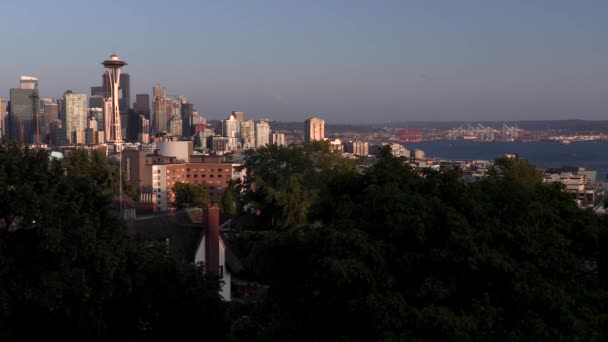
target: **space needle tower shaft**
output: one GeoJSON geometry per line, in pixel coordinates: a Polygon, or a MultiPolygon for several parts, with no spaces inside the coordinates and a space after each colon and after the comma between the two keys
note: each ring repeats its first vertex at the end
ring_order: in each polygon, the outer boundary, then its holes
{"type": "Polygon", "coordinates": [[[109,124],[105,126],[109,128],[109,132],[106,132],[107,136],[106,141],[110,144],[114,144],[118,150],[123,141],[122,136],[119,103],[119,85],[121,68],[128,64],[120,59],[117,55],[113,54],[110,58],[102,63],[107,71],[107,79],[108,81],[112,104],[112,108],[111,113],[108,113],[105,118],[109,124]]]}

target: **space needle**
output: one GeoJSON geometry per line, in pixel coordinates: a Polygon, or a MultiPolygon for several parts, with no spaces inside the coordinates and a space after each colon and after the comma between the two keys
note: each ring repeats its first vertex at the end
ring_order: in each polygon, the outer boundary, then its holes
{"type": "Polygon", "coordinates": [[[102,63],[107,70],[107,75],[108,83],[110,87],[112,103],[111,108],[111,112],[106,114],[105,118],[105,127],[108,131],[106,141],[108,144],[113,146],[115,152],[119,152],[119,199],[121,216],[124,216],[123,205],[123,192],[122,175],[123,171],[122,164],[122,142],[121,123],[119,107],[119,96],[118,96],[120,77],[120,69],[128,64],[120,59],[116,54],[112,54],[108,60],[106,60],[102,63]]]}
{"type": "Polygon", "coordinates": [[[121,130],[121,123],[119,107],[119,98],[118,91],[119,93],[120,72],[121,68],[128,64],[120,59],[116,54],[112,54],[108,60],[106,60],[102,63],[107,70],[108,82],[110,87],[110,91],[112,103],[112,109],[110,113],[106,114],[105,121],[105,128],[108,130],[106,140],[109,145],[114,145],[115,151],[118,152],[123,141],[121,130]]]}

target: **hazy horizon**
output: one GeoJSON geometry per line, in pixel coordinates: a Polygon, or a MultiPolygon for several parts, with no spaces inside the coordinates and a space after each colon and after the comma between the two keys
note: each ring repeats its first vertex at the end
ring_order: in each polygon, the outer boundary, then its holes
{"type": "Polygon", "coordinates": [[[123,71],[131,75],[131,103],[138,93],[151,93],[154,83],[165,85],[169,95],[185,95],[208,119],[222,119],[232,110],[246,111],[246,116],[288,122],[301,121],[312,116],[323,117],[328,123],[355,124],[427,121],[492,121],[580,119],[601,120],[608,117],[608,46],[601,43],[608,29],[608,2],[592,0],[581,3],[561,0],[493,2],[470,0],[451,3],[435,0],[421,2],[405,1],[227,1],[217,3],[194,1],[109,1],[94,4],[72,1],[3,3],[4,61],[0,67],[0,97],[8,98],[9,88],[18,87],[19,75],[39,77],[41,97],[60,97],[66,89],[90,95],[90,86],[101,85],[102,62],[114,51],[129,64],[123,71]],[[107,8],[115,8],[116,14],[112,16],[107,8]]]}

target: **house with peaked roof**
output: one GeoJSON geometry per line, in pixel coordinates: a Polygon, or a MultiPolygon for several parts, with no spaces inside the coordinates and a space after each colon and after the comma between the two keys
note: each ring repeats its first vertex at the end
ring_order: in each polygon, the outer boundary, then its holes
{"type": "Polygon", "coordinates": [[[242,266],[237,258],[230,251],[220,234],[220,209],[216,207],[202,209],[194,208],[181,211],[164,213],[138,217],[128,223],[130,231],[145,240],[163,242],[167,244],[169,254],[178,261],[197,263],[201,262],[205,264],[207,271],[217,274],[223,283],[221,293],[224,300],[231,300],[232,275],[242,271],[242,266]]]}

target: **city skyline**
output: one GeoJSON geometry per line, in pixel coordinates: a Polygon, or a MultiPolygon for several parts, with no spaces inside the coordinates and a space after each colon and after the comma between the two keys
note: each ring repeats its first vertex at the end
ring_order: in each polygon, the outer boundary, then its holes
{"type": "Polygon", "coordinates": [[[434,121],[472,120],[577,119],[599,120],[608,118],[608,107],[604,100],[608,87],[608,47],[599,43],[608,26],[604,19],[608,13],[608,4],[590,0],[583,5],[565,1],[542,1],[531,3],[488,4],[482,1],[467,1],[452,4],[436,1],[415,4],[403,1],[344,1],[293,3],[269,1],[253,4],[240,1],[216,4],[181,1],[169,3],[155,1],[122,3],[113,25],[104,25],[103,33],[89,21],[95,9],[92,5],[59,1],[54,3],[33,3],[30,8],[12,1],[4,5],[5,25],[20,28],[6,38],[5,62],[0,68],[0,98],[9,99],[9,88],[18,88],[20,76],[33,76],[39,80],[40,97],[59,98],[67,89],[88,95],[90,87],[100,85],[99,63],[114,50],[131,64],[123,71],[131,75],[131,103],[137,94],[151,94],[154,84],[166,86],[168,95],[183,95],[191,101],[199,113],[212,120],[222,119],[235,110],[279,121],[301,121],[312,116],[321,116],[331,123],[362,123],[429,120],[434,121]],[[59,38],[68,36],[79,43],[66,45],[59,38]],[[50,17],[74,19],[68,21],[58,20],[48,23],[50,17]],[[158,48],[159,40],[167,43],[167,49],[158,48]],[[175,22],[181,25],[158,25],[163,22],[175,22]]]}

